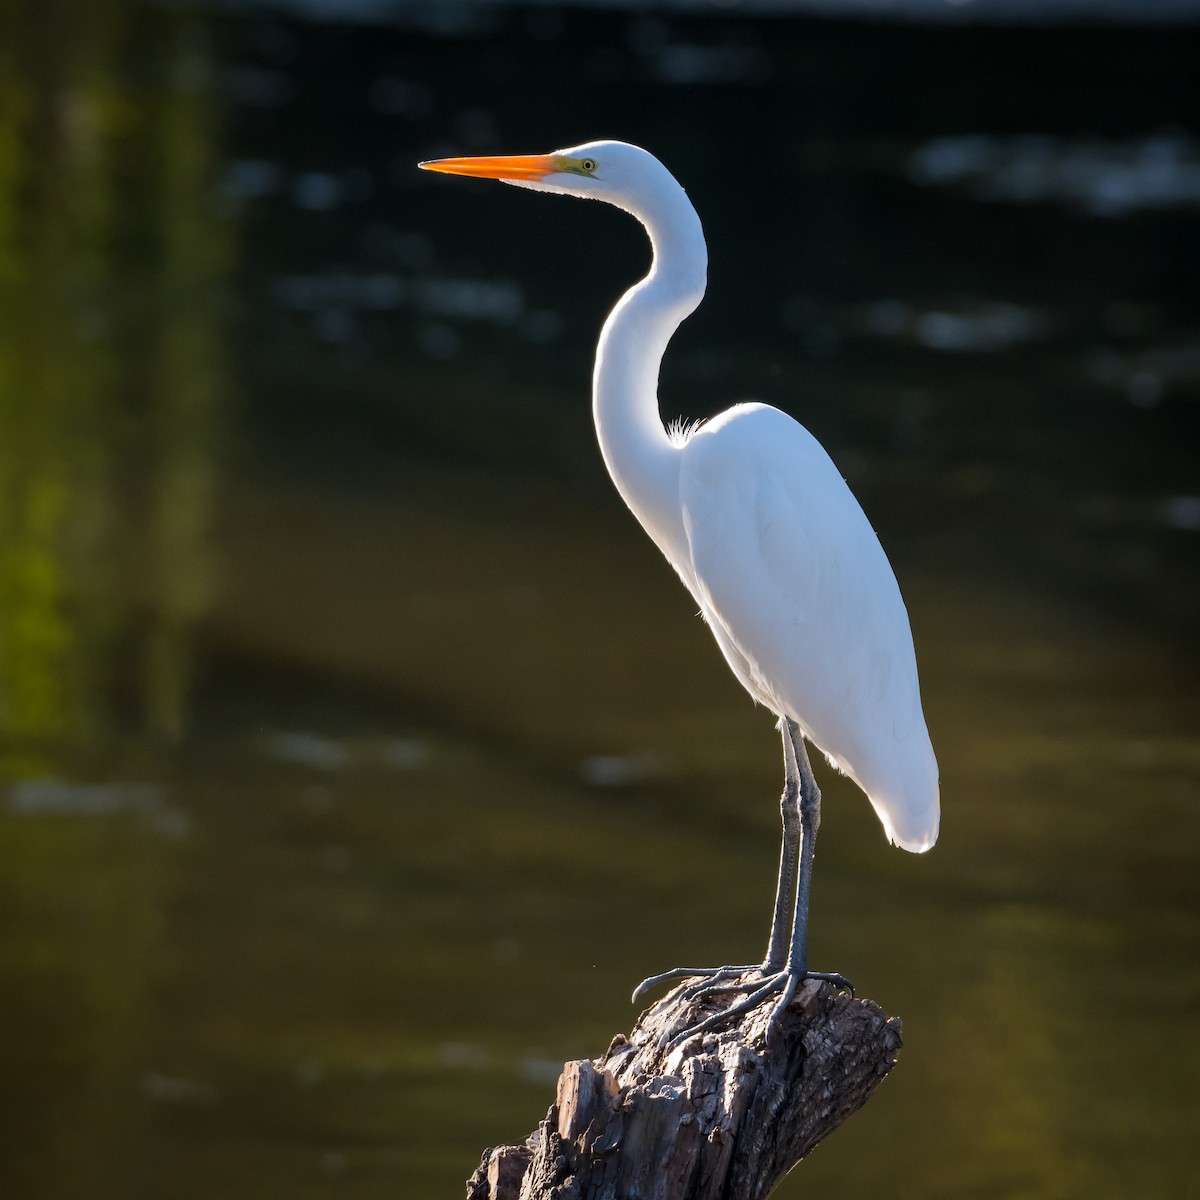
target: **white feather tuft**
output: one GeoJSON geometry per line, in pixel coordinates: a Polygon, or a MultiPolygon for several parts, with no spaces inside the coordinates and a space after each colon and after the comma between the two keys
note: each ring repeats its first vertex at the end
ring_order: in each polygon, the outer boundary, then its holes
{"type": "Polygon", "coordinates": [[[668,437],[672,445],[678,448],[684,447],[704,424],[706,419],[688,420],[681,417],[677,417],[670,421],[667,427],[668,437]]]}

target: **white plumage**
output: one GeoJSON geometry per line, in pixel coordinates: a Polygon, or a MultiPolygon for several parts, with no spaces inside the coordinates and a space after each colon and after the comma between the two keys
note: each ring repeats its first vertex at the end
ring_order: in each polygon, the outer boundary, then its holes
{"type": "Polygon", "coordinates": [[[938,831],[938,770],[921,710],[916,661],[907,615],[895,577],[872,528],[828,455],[810,434],[787,415],[764,405],[741,405],[700,429],[681,451],[680,496],[690,560],[682,571],[732,670],[753,697],[780,716],[790,716],[836,767],[848,774],[870,798],[890,840],[913,852],[932,846],[938,831]]]}
{"type": "MultiPolygon", "coordinates": [[[[650,273],[622,297],[603,326],[596,355],[593,395],[595,424],[603,458],[624,500],[691,591],[729,666],[752,697],[780,717],[787,768],[784,845],[771,940],[758,989],[725,1015],[745,1010],[771,992],[782,991],[778,1013],[807,972],[806,947],[808,885],[820,805],[800,733],[865,791],[892,842],[917,853],[934,845],[939,827],[938,769],[923,715],[909,618],[892,569],[869,522],[827,453],[810,433],[786,414],[762,404],[740,404],[692,430],[667,430],[658,412],[658,369],[670,336],[701,301],[706,286],[707,252],[700,222],[684,191],[659,161],[642,149],[618,142],[592,142],[548,155],[444,160],[422,166],[451,173],[488,176],[527,187],[604,200],[634,214],[647,229],[655,252],[650,273]],[[786,968],[781,918],[793,883],[795,853],[799,856],[795,911],[786,968]],[[788,832],[789,803],[795,807],[803,837],[788,832]]],[[[700,971],[682,968],[646,982],[682,975],[715,976],[707,990],[738,990],[723,981],[744,967],[700,971]]]]}

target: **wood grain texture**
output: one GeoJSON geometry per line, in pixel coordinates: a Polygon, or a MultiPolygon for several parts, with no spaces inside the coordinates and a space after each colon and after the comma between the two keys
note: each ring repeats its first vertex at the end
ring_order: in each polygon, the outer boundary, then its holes
{"type": "Polygon", "coordinates": [[[870,1000],[856,999],[819,980],[808,980],[767,1037],[768,1004],[723,1027],[665,1050],[671,1035],[729,1004],[727,996],[690,998],[683,985],[643,1013],[629,1038],[619,1034],[600,1058],[567,1063],[558,1082],[556,1102],[523,1145],[489,1149],[467,1187],[469,1200],[759,1200],[815,1145],[864,1104],[895,1063],[901,1044],[901,1024],[870,1000]]]}

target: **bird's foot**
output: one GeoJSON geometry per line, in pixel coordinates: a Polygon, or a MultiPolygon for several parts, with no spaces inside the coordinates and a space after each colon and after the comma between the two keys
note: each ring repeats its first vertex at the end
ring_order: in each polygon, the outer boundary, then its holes
{"type": "MultiPolygon", "coordinates": [[[[742,977],[732,982],[717,977],[685,990],[683,996],[689,999],[712,994],[737,993],[747,993],[757,991],[770,979],[776,979],[787,975],[789,971],[764,965],[756,968],[741,968],[742,977]],[[756,971],[759,978],[745,978],[745,972],[756,971]]],[[[826,981],[854,995],[854,987],[847,978],[837,972],[805,972],[796,974],[798,983],[810,978],[826,981]]]]}
{"type": "MultiPolygon", "coordinates": [[[[683,992],[683,999],[726,993],[747,992],[744,998],[698,1022],[684,1028],[665,1041],[662,1049],[670,1050],[697,1035],[705,1033],[730,1020],[753,1010],[769,997],[780,993],[768,1018],[766,1027],[768,1035],[791,1002],[799,985],[809,979],[827,981],[835,987],[847,990],[854,996],[854,987],[841,973],[800,971],[787,968],[771,971],[760,966],[752,968],[719,968],[709,972],[712,978],[683,992]],[[754,972],[758,978],[741,978],[734,982],[724,982],[733,974],[745,975],[748,971],[754,972]]],[[[676,977],[668,973],[667,978],[676,977]]]]}
{"type": "Polygon", "coordinates": [[[686,990],[684,994],[687,998],[696,993],[693,989],[706,990],[710,987],[717,986],[721,981],[745,975],[750,972],[763,970],[762,966],[756,965],[728,966],[713,968],[701,968],[679,967],[645,979],[639,984],[632,994],[631,1002],[636,1003],[641,996],[661,983],[671,980],[685,978],[696,978],[705,981],[686,990]]]}

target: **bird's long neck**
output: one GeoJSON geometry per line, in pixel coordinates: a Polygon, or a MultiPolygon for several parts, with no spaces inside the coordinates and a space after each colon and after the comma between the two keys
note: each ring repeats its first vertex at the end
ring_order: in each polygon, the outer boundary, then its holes
{"type": "Polygon", "coordinates": [[[657,388],[660,363],[672,334],[701,301],[706,285],[707,253],[700,222],[682,188],[659,199],[653,211],[633,212],[647,228],[654,252],[650,273],[622,297],[609,316],[599,337],[593,381],[593,413],[603,459],[622,497],[656,543],[673,562],[678,560],[671,547],[683,540],[678,497],[678,450],[664,426],[659,413],[657,388]]]}

